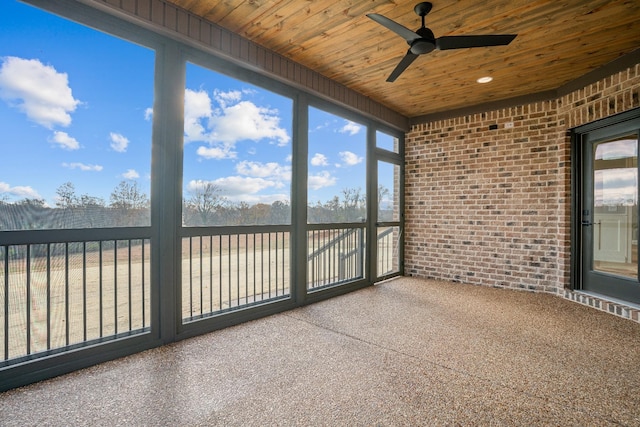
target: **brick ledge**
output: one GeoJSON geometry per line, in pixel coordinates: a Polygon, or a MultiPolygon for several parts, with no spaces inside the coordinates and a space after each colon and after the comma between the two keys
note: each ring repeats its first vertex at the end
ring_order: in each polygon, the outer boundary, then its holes
{"type": "Polygon", "coordinates": [[[614,301],[606,298],[606,297],[579,291],[565,290],[559,294],[566,299],[621,317],[635,322],[640,323],[640,307],[631,303],[627,304],[622,301],[614,301]]]}

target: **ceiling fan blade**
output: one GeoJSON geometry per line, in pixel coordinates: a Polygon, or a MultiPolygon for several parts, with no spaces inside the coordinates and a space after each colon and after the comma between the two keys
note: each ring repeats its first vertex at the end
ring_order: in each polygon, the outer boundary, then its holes
{"type": "Polygon", "coordinates": [[[508,35],[485,35],[463,36],[443,36],[436,39],[436,49],[443,50],[480,47],[508,45],[517,35],[513,34],[508,35]]]}
{"type": "Polygon", "coordinates": [[[414,54],[409,50],[406,55],[402,58],[400,62],[393,71],[386,81],[389,82],[394,82],[405,69],[416,59],[419,55],[414,54]]]}
{"type": "Polygon", "coordinates": [[[416,33],[390,19],[378,14],[373,13],[371,14],[367,14],[366,16],[383,26],[399,35],[403,38],[409,43],[414,40],[421,37],[416,33]]]}

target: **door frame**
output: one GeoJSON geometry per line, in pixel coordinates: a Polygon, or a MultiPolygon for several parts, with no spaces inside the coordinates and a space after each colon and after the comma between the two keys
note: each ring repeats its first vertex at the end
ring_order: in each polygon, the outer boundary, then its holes
{"type": "MultiPolygon", "coordinates": [[[[586,142],[586,135],[590,134],[598,140],[619,136],[625,133],[631,133],[640,129],[640,108],[619,114],[571,129],[571,177],[572,181],[571,188],[571,257],[570,290],[586,290],[584,284],[584,266],[583,247],[588,242],[583,242],[582,221],[582,209],[585,202],[583,176],[586,167],[584,160],[585,149],[591,147],[586,142]]],[[[635,303],[640,303],[640,282],[636,281],[638,289],[629,288],[628,285],[634,283],[633,279],[624,279],[604,274],[602,276],[604,286],[613,286],[616,295],[602,294],[614,298],[622,299],[635,303]]],[[[590,292],[601,293],[591,288],[590,292]]]]}

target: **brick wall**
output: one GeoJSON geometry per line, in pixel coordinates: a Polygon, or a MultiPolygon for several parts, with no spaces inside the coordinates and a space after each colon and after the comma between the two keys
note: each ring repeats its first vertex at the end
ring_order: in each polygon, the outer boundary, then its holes
{"type": "Polygon", "coordinates": [[[639,106],[640,69],[639,65],[556,99],[444,120],[415,125],[406,136],[406,216],[405,271],[406,275],[493,286],[562,293],[569,283],[570,257],[570,128],[639,106]]]}

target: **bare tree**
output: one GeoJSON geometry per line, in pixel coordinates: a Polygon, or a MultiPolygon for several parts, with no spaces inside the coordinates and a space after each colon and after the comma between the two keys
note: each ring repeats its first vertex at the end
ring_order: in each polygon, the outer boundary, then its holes
{"type": "Polygon", "coordinates": [[[75,187],[73,183],[69,182],[65,182],[56,189],[56,207],[67,210],[75,207],[78,203],[78,199],[75,193],[75,187]]]}
{"type": "Polygon", "coordinates": [[[149,208],[149,201],[148,197],[140,188],[136,182],[121,181],[114,191],[110,194],[110,207],[116,211],[115,219],[118,223],[117,226],[139,226],[148,225],[150,220],[148,206],[149,208]]]}
{"type": "Polygon", "coordinates": [[[221,207],[224,202],[224,198],[220,195],[220,191],[219,187],[212,183],[208,182],[196,186],[191,190],[189,192],[189,197],[185,202],[185,208],[194,212],[199,216],[200,225],[211,225],[213,214],[221,207]]]}
{"type": "Polygon", "coordinates": [[[364,217],[364,207],[366,203],[366,197],[361,194],[361,188],[344,188],[342,191],[343,195],[343,199],[344,221],[362,220],[364,217]]]}
{"type": "Polygon", "coordinates": [[[136,182],[121,181],[114,191],[110,194],[110,206],[114,208],[125,210],[137,210],[147,208],[149,203],[149,200],[147,196],[140,188],[136,182]]]}

